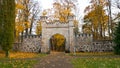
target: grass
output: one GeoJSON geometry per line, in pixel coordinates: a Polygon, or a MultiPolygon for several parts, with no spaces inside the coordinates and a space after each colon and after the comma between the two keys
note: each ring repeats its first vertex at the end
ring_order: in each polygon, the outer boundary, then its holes
{"type": "MultiPolygon", "coordinates": [[[[115,55],[114,54],[109,52],[107,53],[99,53],[95,52],[97,53],[76,53],[76,56],[73,57],[76,57],[72,59],[71,62],[73,64],[74,68],[120,68],[120,56],[115,57],[117,56],[115,55]]],[[[72,56],[75,54],[70,54],[72,56]]]]}
{"type": "Polygon", "coordinates": [[[5,56],[3,52],[0,52],[0,68],[32,68],[34,64],[35,64],[43,57],[47,55],[45,54],[30,53],[18,52],[11,52],[9,58],[5,58],[4,56],[5,56]]]}
{"type": "Polygon", "coordinates": [[[75,58],[77,59],[72,59],[72,61],[71,61],[74,67],[75,68],[120,68],[120,58],[111,58],[113,59],[109,58],[75,58]]]}
{"type": "Polygon", "coordinates": [[[71,53],[68,55],[75,56],[103,56],[114,55],[114,53],[112,52],[79,52],[75,53],[71,53]]]}

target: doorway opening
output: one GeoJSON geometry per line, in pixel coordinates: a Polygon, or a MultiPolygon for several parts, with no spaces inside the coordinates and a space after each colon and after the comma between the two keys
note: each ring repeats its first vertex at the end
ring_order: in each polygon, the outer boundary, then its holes
{"type": "Polygon", "coordinates": [[[60,34],[57,34],[53,35],[50,39],[50,41],[51,51],[60,52],[64,52],[65,50],[65,44],[66,40],[64,36],[60,34]]]}

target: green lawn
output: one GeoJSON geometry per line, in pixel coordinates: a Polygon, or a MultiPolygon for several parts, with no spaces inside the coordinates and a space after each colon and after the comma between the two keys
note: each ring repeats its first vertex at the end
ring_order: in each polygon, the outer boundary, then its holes
{"type": "Polygon", "coordinates": [[[114,56],[112,53],[105,53],[107,54],[103,53],[104,54],[100,53],[101,54],[97,53],[99,54],[95,53],[97,54],[91,53],[86,53],[82,54],[84,53],[80,54],[81,53],[77,54],[76,55],[71,61],[72,65],[73,63],[74,68],[120,68],[120,57],[118,56],[117,58],[115,54],[114,56]]]}

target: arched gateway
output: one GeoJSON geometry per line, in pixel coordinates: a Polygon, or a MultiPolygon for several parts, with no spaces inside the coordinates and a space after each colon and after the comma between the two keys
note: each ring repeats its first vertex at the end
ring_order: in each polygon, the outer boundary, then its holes
{"type": "Polygon", "coordinates": [[[42,43],[41,52],[44,53],[49,53],[51,51],[50,40],[51,37],[56,34],[60,34],[64,36],[66,40],[65,47],[65,52],[73,52],[74,50],[74,31],[73,30],[74,26],[73,22],[74,18],[74,16],[69,16],[68,18],[69,22],[67,23],[61,23],[58,21],[56,20],[54,23],[52,22],[53,23],[45,21],[47,20],[47,16],[41,16],[42,26],[42,43]]]}
{"type": "Polygon", "coordinates": [[[50,46],[52,51],[62,52],[65,51],[65,44],[66,40],[64,36],[60,34],[57,34],[53,35],[50,39],[50,46]]]}

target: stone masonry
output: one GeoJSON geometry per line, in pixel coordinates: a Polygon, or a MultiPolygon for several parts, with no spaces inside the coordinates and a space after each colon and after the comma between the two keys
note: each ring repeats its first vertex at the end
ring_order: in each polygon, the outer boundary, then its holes
{"type": "Polygon", "coordinates": [[[15,44],[13,50],[17,51],[26,52],[40,52],[41,50],[40,51],[41,47],[41,39],[42,41],[41,36],[35,35],[30,35],[28,36],[23,36],[23,41],[24,42],[15,44]]]}
{"type": "Polygon", "coordinates": [[[113,51],[113,46],[115,46],[113,42],[110,40],[93,40],[93,38],[92,34],[79,34],[77,38],[76,37],[76,41],[77,39],[76,44],[77,42],[76,47],[76,51],[79,52],[100,52],[113,51]]]}

